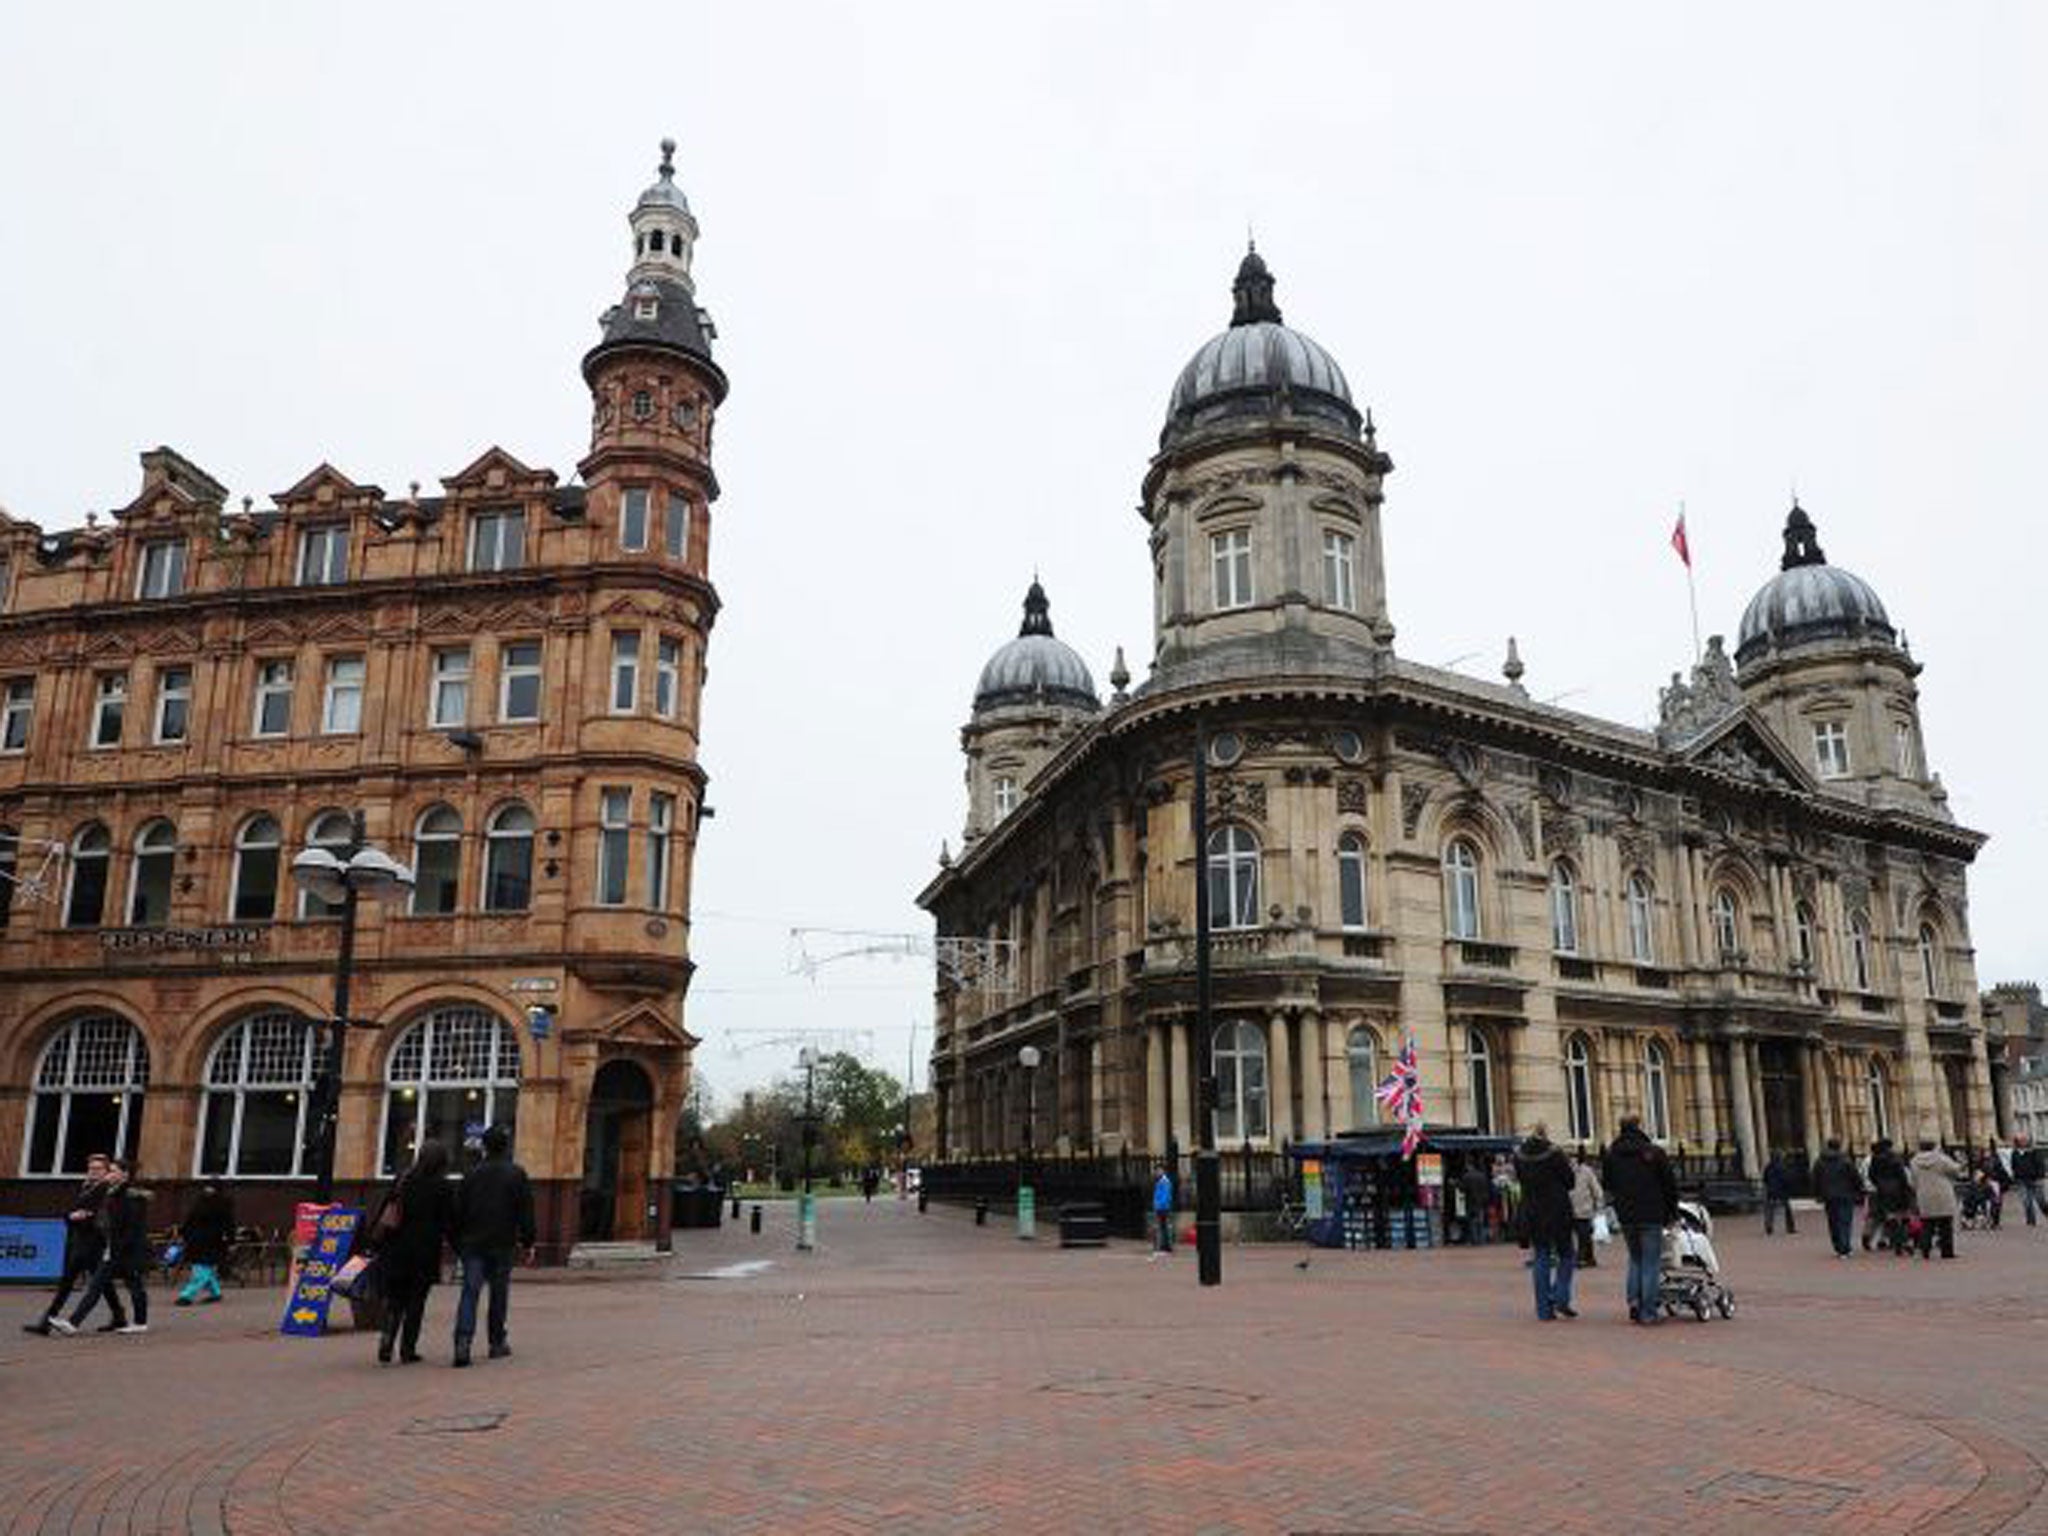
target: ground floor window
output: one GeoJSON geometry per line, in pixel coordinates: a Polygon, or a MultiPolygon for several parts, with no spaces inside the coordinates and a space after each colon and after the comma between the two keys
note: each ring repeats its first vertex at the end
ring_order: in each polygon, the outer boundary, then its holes
{"type": "Polygon", "coordinates": [[[291,1176],[299,1174],[315,1066],[315,1032],[306,1020],[290,1012],[269,1012],[239,1022],[218,1040],[208,1060],[198,1171],[202,1174],[235,1177],[291,1176]]]}
{"type": "Polygon", "coordinates": [[[511,1027],[489,1010],[459,1004],[433,1010],[411,1025],[396,1041],[389,1060],[381,1171],[391,1177],[408,1166],[427,1137],[445,1142],[458,1168],[464,1147],[479,1140],[486,1126],[502,1125],[515,1136],[520,1065],[518,1040],[511,1027]]]}
{"type": "Polygon", "coordinates": [[[1352,1027],[1347,1037],[1346,1048],[1350,1096],[1350,1124],[1347,1128],[1356,1128],[1378,1123],[1380,1116],[1376,1090],[1380,1081],[1377,1066],[1377,1039],[1368,1027],[1361,1025],[1352,1027]]]}
{"type": "Polygon", "coordinates": [[[1215,1133],[1219,1143],[1262,1138],[1268,1134],[1265,1038],[1259,1026],[1246,1020],[1220,1025],[1214,1041],[1214,1069],[1217,1085],[1215,1133]]]}
{"type": "Polygon", "coordinates": [[[82,1174],[88,1156],[98,1153],[132,1159],[138,1141],[149,1068],[148,1051],[138,1031],[124,1019],[111,1015],[90,1015],[72,1021],[43,1049],[31,1088],[23,1171],[29,1175],[82,1174]]]}
{"type": "Polygon", "coordinates": [[[1475,1026],[1468,1029],[1468,1082],[1472,1112],[1472,1125],[1480,1132],[1490,1134],[1494,1131],[1494,1086],[1490,1051],[1483,1031],[1475,1026]]]}

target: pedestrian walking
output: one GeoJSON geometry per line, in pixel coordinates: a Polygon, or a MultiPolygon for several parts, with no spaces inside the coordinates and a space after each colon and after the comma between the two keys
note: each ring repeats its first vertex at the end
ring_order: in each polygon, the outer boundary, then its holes
{"type": "Polygon", "coordinates": [[[1163,1255],[1170,1255],[1173,1249],[1174,1191],[1172,1179],[1163,1163],[1155,1166],[1155,1178],[1152,1195],[1152,1207],[1155,1229],[1155,1244],[1151,1258],[1155,1259],[1163,1255]]]}
{"type": "Polygon", "coordinates": [[[402,1363],[418,1363],[417,1343],[429,1294],[440,1276],[442,1248],[453,1232],[453,1197],[448,1182],[450,1159],[446,1144],[436,1138],[425,1141],[410,1168],[392,1184],[370,1224],[368,1245],[376,1258],[386,1309],[376,1358],[382,1363],[391,1363],[395,1343],[402,1363]]]}
{"type": "Polygon", "coordinates": [[[1839,1138],[1827,1138],[1823,1152],[1814,1164],[1814,1192],[1822,1203],[1833,1248],[1839,1258],[1848,1258],[1852,1255],[1855,1212],[1864,1192],[1863,1180],[1852,1161],[1844,1154],[1839,1138]]]}
{"type": "Polygon", "coordinates": [[[2036,1225],[2037,1213],[2048,1209],[2043,1192],[2044,1169],[2042,1153],[2032,1144],[2030,1135],[2023,1131],[2015,1134],[2011,1160],[2011,1171],[2014,1185],[2020,1192],[2027,1225],[2031,1228],[2036,1225]]]}
{"type": "Polygon", "coordinates": [[[1572,1304],[1572,1284],[1576,1259],[1573,1209],[1574,1171],[1565,1154],[1548,1140],[1546,1123],[1538,1121],[1515,1155],[1515,1171],[1521,1190],[1520,1217],[1531,1248],[1535,1309],[1538,1320],[1577,1317],[1572,1304]]]}
{"type": "Polygon", "coordinates": [[[1572,1213],[1577,1249],[1577,1263],[1580,1268],[1598,1267],[1593,1238],[1594,1218],[1606,1203],[1606,1194],[1589,1155],[1582,1150],[1577,1159],[1571,1196],[1572,1213]]]}
{"type": "Polygon", "coordinates": [[[1663,1228],[1676,1218],[1678,1193],[1675,1175],[1664,1152],[1643,1132],[1639,1115],[1624,1116],[1617,1134],[1603,1157],[1600,1176],[1621,1222],[1628,1255],[1626,1291],[1631,1321],[1644,1326],[1657,1325],[1663,1228]]]}
{"type": "Polygon", "coordinates": [[[1890,1247],[1896,1256],[1903,1256],[1907,1247],[1905,1228],[1912,1204],[1911,1182],[1908,1170],[1889,1139],[1881,1137],[1873,1144],[1868,1171],[1870,1190],[1862,1241],[1865,1251],[1871,1250],[1874,1230],[1881,1245],[1890,1247]]]}
{"type": "Polygon", "coordinates": [[[1780,1153],[1772,1152],[1763,1171],[1764,1201],[1764,1235],[1772,1235],[1775,1215],[1782,1209],[1786,1235],[1797,1235],[1790,1200],[1790,1175],[1780,1153]]]}
{"type": "Polygon", "coordinates": [[[232,1199],[215,1180],[207,1179],[196,1202],[180,1224],[179,1234],[190,1275],[174,1301],[178,1306],[221,1301],[222,1289],[217,1272],[225,1262],[235,1225],[232,1199]]]}
{"type": "MultiPolygon", "coordinates": [[[[101,1204],[107,1192],[111,1159],[104,1153],[92,1153],[86,1160],[85,1176],[72,1197],[66,1219],[62,1273],[56,1289],[38,1320],[21,1326],[29,1333],[48,1335],[79,1282],[86,1282],[88,1289],[105,1250],[104,1234],[98,1220],[101,1204]]],[[[117,1298],[110,1299],[117,1322],[127,1321],[117,1298]]]]}
{"type": "Polygon", "coordinates": [[[459,1368],[469,1366],[479,1293],[488,1286],[487,1338],[489,1359],[511,1355],[507,1331],[510,1274],[516,1258],[531,1259],[536,1236],[532,1190],[526,1171],[509,1156],[510,1135],[503,1126],[493,1124],[483,1134],[484,1160],[462,1180],[455,1196],[454,1244],[461,1267],[461,1292],[454,1325],[452,1365],[459,1368]]]}
{"type": "Polygon", "coordinates": [[[95,1218],[105,1245],[89,1286],[67,1319],[58,1315],[49,1319],[51,1330],[68,1335],[74,1333],[100,1299],[107,1300],[110,1318],[98,1331],[131,1334],[148,1333],[148,1297],[143,1278],[152,1260],[148,1237],[147,1208],[150,1192],[132,1186],[130,1166],[120,1159],[110,1159],[102,1198],[95,1218]],[[118,1283],[127,1289],[132,1316],[124,1316],[113,1287],[118,1283]]]}
{"type": "Polygon", "coordinates": [[[1944,1260],[1954,1258],[1954,1223],[1958,1206],[1955,1184],[1964,1174],[1963,1168],[1938,1147],[1932,1138],[1923,1138],[1910,1164],[1912,1190],[1921,1225],[1918,1247],[1923,1260],[1929,1259],[1937,1242],[1944,1260]]]}
{"type": "Polygon", "coordinates": [[[1488,1214],[1494,1191],[1492,1176],[1483,1159],[1476,1154],[1468,1155],[1459,1185],[1464,1208],[1464,1240],[1468,1245],[1485,1244],[1488,1240],[1488,1214]]]}
{"type": "Polygon", "coordinates": [[[1994,1138],[1989,1147],[1978,1160],[1978,1170],[1988,1210],[1988,1222],[1993,1231],[2001,1227],[2004,1195],[2012,1182],[2012,1176],[2004,1155],[1994,1138]]]}

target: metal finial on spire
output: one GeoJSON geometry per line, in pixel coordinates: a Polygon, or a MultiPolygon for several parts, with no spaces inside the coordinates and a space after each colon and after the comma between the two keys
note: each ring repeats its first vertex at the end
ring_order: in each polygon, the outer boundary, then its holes
{"type": "Polygon", "coordinates": [[[1248,218],[1247,225],[1247,254],[1256,254],[1256,247],[1255,236],[1252,223],[1248,218]]]}
{"type": "Polygon", "coordinates": [[[677,146],[674,138],[663,138],[660,145],[662,158],[659,168],[659,176],[665,180],[672,179],[674,172],[673,157],[677,146]]]}
{"type": "Polygon", "coordinates": [[[1516,639],[1511,634],[1508,638],[1506,657],[1503,666],[1503,674],[1510,686],[1519,692],[1523,691],[1521,681],[1525,671],[1524,665],[1519,655],[1516,639]]]}
{"type": "Polygon", "coordinates": [[[1120,700],[1124,698],[1131,678],[1125,659],[1122,647],[1118,645],[1115,651],[1114,661],[1109,677],[1116,699],[1120,700]]]}

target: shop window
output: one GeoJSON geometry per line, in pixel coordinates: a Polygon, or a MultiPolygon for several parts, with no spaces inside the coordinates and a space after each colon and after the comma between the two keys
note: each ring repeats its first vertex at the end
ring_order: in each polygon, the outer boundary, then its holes
{"type": "Polygon", "coordinates": [[[511,1027],[492,1013],[474,1006],[458,1005],[435,1009],[409,1027],[397,1040],[389,1057],[381,1170],[389,1178],[408,1168],[427,1138],[444,1142],[456,1167],[463,1166],[463,1148],[475,1144],[489,1125],[503,1125],[515,1138],[520,1067],[518,1040],[511,1027]]]}
{"type": "Polygon", "coordinates": [[[220,1037],[208,1059],[197,1172],[203,1176],[244,1177],[287,1177],[300,1175],[315,1073],[316,1032],[304,1018],[288,1012],[269,1012],[241,1021],[220,1037]]]}
{"type": "Polygon", "coordinates": [[[92,1015],[72,1021],[43,1049],[30,1088],[23,1166],[26,1176],[82,1175],[87,1158],[95,1152],[132,1160],[138,1140],[149,1071],[148,1051],[138,1031],[128,1021],[112,1015],[92,1015]]]}

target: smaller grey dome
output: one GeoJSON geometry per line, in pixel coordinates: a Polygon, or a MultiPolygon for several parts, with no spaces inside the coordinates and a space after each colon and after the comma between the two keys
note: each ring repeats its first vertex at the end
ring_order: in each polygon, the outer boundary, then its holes
{"type": "Polygon", "coordinates": [[[1816,528],[1809,516],[1796,503],[1787,519],[1782,570],[1758,591],[1742,613],[1735,659],[1741,665],[1771,652],[1827,642],[1854,642],[1870,638],[1894,645],[1897,637],[1881,599],[1867,582],[1846,569],[1828,564],[1817,542],[1816,528]]]}
{"type": "Polygon", "coordinates": [[[658,180],[641,193],[635,209],[666,208],[689,216],[690,210],[682,191],[675,185],[673,157],[676,146],[674,139],[664,139],[661,144],[662,158],[658,171],[658,180]]]}
{"type": "Polygon", "coordinates": [[[1344,373],[1332,355],[1309,336],[1284,324],[1273,294],[1274,282],[1262,258],[1254,250],[1245,256],[1233,286],[1234,310],[1231,325],[1202,345],[1184,367],[1173,388],[1163,440],[1185,431],[1237,416],[1267,416],[1282,398],[1295,414],[1321,417],[1354,433],[1360,422],[1344,373]]]}
{"type": "Polygon", "coordinates": [[[1012,705],[1046,703],[1093,712],[1100,708],[1090,673],[1078,653],[1054,637],[1049,617],[1049,602],[1041,585],[1035,579],[1026,594],[1024,620],[1018,636],[998,649],[985,665],[976,686],[974,713],[1012,705]]]}

